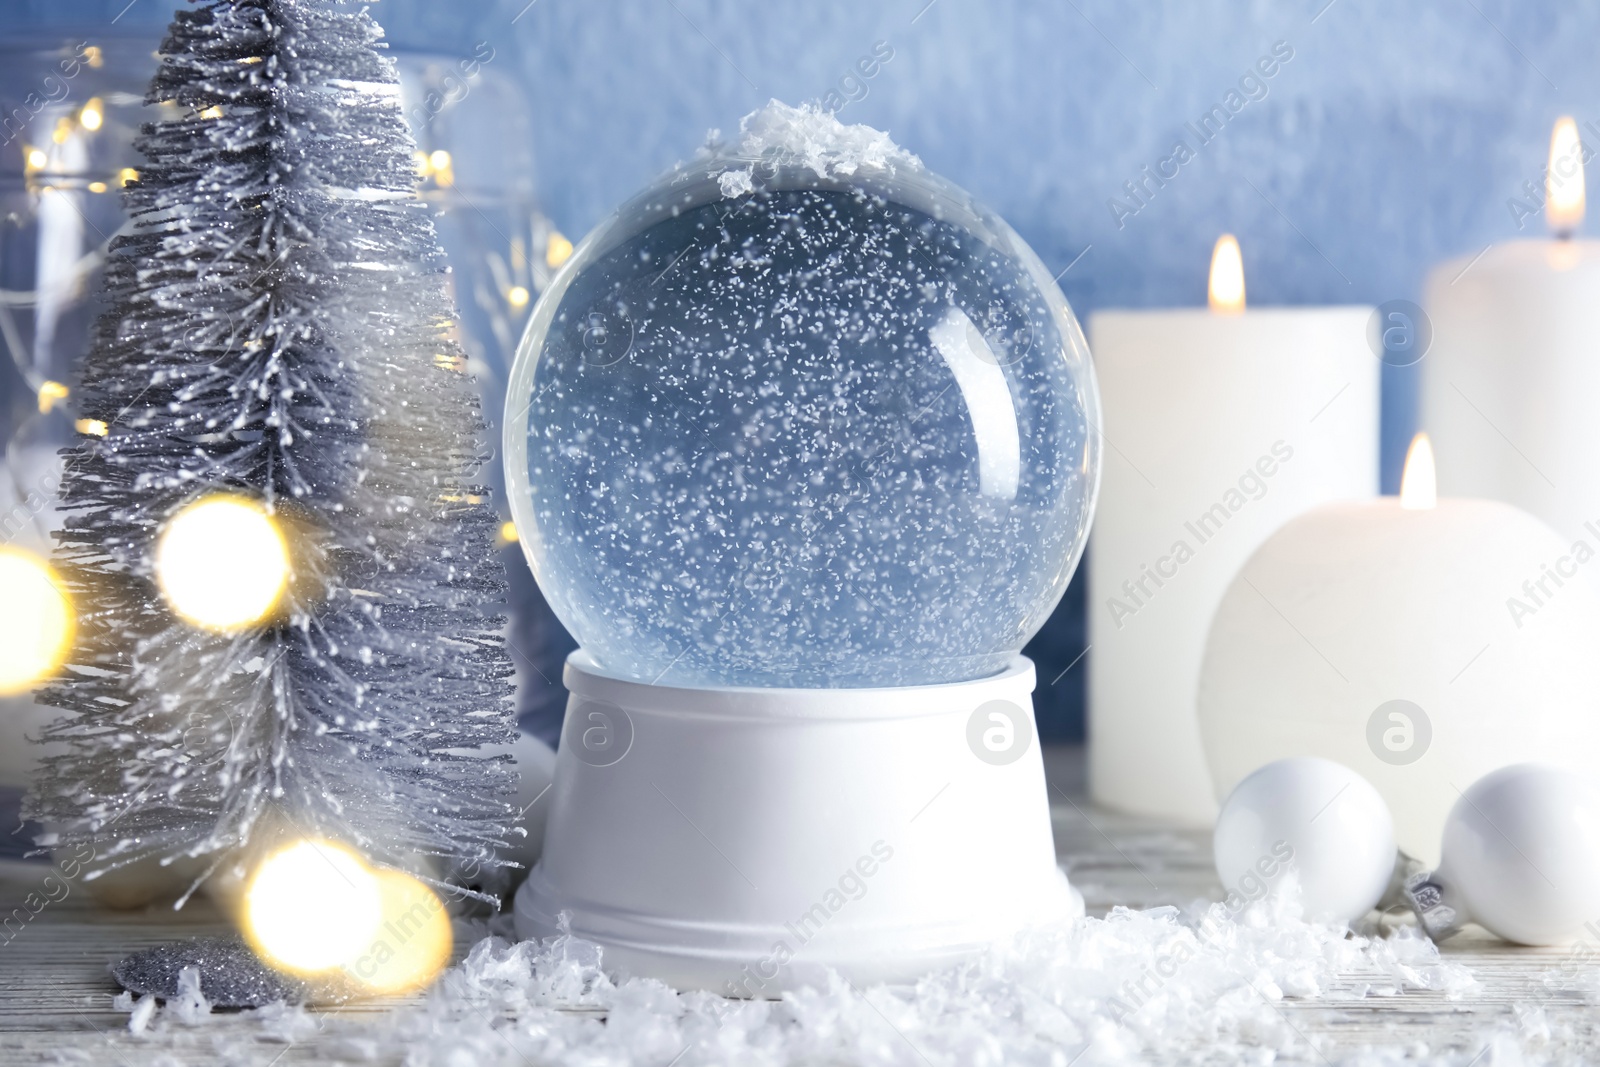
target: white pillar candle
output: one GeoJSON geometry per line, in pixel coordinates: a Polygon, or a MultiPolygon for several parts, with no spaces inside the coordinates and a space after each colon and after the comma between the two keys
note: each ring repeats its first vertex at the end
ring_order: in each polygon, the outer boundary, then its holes
{"type": "Polygon", "coordinates": [[[1371,497],[1377,492],[1379,363],[1366,342],[1370,307],[1243,309],[1243,277],[1236,245],[1228,236],[1213,257],[1212,309],[1099,312],[1091,318],[1091,341],[1103,402],[1104,473],[1090,549],[1089,758],[1091,792],[1097,803],[1202,826],[1218,809],[1200,743],[1194,698],[1207,627],[1230,579],[1253,550],[1286,519],[1331,499],[1371,497]]]}
{"type": "Polygon", "coordinates": [[[1429,277],[1424,301],[1433,327],[1433,347],[1423,364],[1422,423],[1438,445],[1440,485],[1447,494],[1503,500],[1530,511],[1570,539],[1584,536],[1584,524],[1600,516],[1600,326],[1600,242],[1570,238],[1583,214],[1582,148],[1569,118],[1558,124],[1552,143],[1546,214],[1555,238],[1507,242],[1439,266],[1429,277]]]}
{"type": "Polygon", "coordinates": [[[1329,504],[1290,520],[1253,554],[1222,600],[1210,633],[1199,688],[1200,721],[1212,775],[1222,793],[1268,761],[1314,755],[1341,763],[1366,777],[1381,793],[1394,815],[1396,842],[1408,853],[1436,865],[1445,819],[1462,792],[1484,774],[1509,764],[1534,760],[1592,773],[1600,754],[1600,600],[1588,585],[1557,574],[1599,565],[1592,550],[1575,561],[1565,540],[1531,514],[1498,501],[1435,498],[1431,457],[1418,440],[1411,453],[1401,497],[1329,504]]]}

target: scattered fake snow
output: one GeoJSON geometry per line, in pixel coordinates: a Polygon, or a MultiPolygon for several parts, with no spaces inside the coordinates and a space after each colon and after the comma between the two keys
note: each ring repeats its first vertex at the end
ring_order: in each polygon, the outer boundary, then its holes
{"type": "MultiPolygon", "coordinates": [[[[742,118],[739,137],[728,153],[741,160],[763,160],[806,167],[823,179],[851,176],[864,168],[894,172],[897,167],[919,169],[922,165],[918,157],[900,148],[887,134],[868,125],[846,125],[814,102],[794,107],[773,99],[764,107],[742,118]]],[[[724,196],[732,197],[753,191],[751,168],[726,171],[719,180],[724,196]]]]}
{"type": "Polygon", "coordinates": [[[719,186],[724,197],[735,197],[747,194],[754,190],[751,168],[727,170],[719,176],[719,186]]]}
{"type": "MultiPolygon", "coordinates": [[[[1022,935],[977,960],[930,973],[913,986],[860,988],[834,975],[825,986],[786,995],[782,1001],[735,1001],[704,993],[680,994],[654,980],[611,981],[601,970],[597,946],[569,936],[517,944],[487,936],[418,1004],[372,1022],[278,1006],[244,1014],[267,1040],[302,1040],[315,1032],[321,1050],[355,1060],[398,1059],[409,1065],[547,1064],[770,1067],[821,1063],[957,1067],[1128,1063],[1271,1062],[1279,1058],[1324,1063],[1282,1010],[1284,998],[1313,999],[1333,1009],[1428,989],[1452,999],[1477,988],[1466,968],[1442,960],[1432,944],[1407,927],[1383,939],[1300,920],[1298,906],[1279,896],[1246,905],[1235,915],[1223,903],[1185,914],[1174,908],[1116,910],[1104,919],[1086,918],[1022,935]]],[[[198,1020],[190,1002],[162,1008],[152,1022],[145,1003],[119,1005],[134,1012],[129,1029],[176,1036],[198,1020]]],[[[1429,1049],[1415,1046],[1364,1057],[1371,1064],[1429,1057],[1429,1049]]],[[[1511,1054],[1519,1047],[1514,1035],[1490,1037],[1511,1054]]]]}

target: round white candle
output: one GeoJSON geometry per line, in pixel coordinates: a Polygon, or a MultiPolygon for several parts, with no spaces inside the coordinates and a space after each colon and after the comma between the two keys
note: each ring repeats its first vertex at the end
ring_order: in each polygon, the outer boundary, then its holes
{"type": "MultiPolygon", "coordinates": [[[[1092,316],[1089,334],[1102,396],[1105,468],[1090,549],[1089,755],[1091,791],[1097,803],[1207,826],[1218,809],[1201,749],[1194,698],[1207,627],[1229,581],[1252,551],[1287,518],[1332,499],[1369,497],[1377,492],[1379,363],[1366,343],[1370,307],[1300,309],[1107,311],[1092,316]]],[[[1217,266],[1237,254],[1219,246],[1217,266]]]]}
{"type": "Polygon", "coordinates": [[[1324,505],[1291,521],[1256,550],[1222,599],[1208,641],[1199,690],[1200,719],[1208,761],[1221,794],[1264,763],[1291,756],[1318,756],[1344,764],[1372,781],[1392,809],[1399,847],[1426,862],[1437,863],[1444,821],[1460,793],[1485,773],[1508,764],[1532,760],[1592,771],[1600,754],[1600,598],[1572,575],[1600,562],[1593,551],[1576,560],[1570,544],[1532,515],[1499,501],[1430,498],[1408,472],[1408,497],[1324,505]]]}
{"type": "MultiPolygon", "coordinates": [[[[1439,483],[1446,494],[1500,499],[1530,511],[1568,537],[1582,536],[1584,524],[1600,518],[1600,417],[1600,242],[1556,238],[1507,242],[1441,265],[1429,277],[1424,301],[1433,327],[1433,347],[1423,363],[1422,423],[1439,447],[1439,483]]],[[[1576,128],[1552,138],[1552,182],[1546,211],[1555,232],[1570,233],[1582,218],[1582,165],[1562,166],[1576,149],[1576,128]],[[1563,185],[1553,184],[1563,170],[1569,174],[1563,185]]]]}

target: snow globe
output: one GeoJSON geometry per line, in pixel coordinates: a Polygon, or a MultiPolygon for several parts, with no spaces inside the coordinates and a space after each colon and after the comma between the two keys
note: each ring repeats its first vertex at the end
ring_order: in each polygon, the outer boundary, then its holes
{"type": "Polygon", "coordinates": [[[527,938],[567,931],[601,944],[613,969],[738,996],[775,996],[835,968],[853,981],[906,980],[1021,927],[1082,909],[1056,864],[1031,702],[1035,670],[1019,651],[1057,604],[1082,554],[1099,481],[1098,398],[1085,340],[1049,271],[1006,224],[875,130],[776,102],[744,119],[738,138],[667,174],[587,236],[538,301],[511,374],[503,433],[513,518],[542,592],[581,645],[565,668],[568,702],[541,859],[515,900],[517,930],[527,938]]]}

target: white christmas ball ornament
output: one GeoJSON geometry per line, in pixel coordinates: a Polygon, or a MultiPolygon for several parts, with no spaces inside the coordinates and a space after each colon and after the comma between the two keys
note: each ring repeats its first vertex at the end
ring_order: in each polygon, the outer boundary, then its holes
{"type": "Polygon", "coordinates": [[[1529,945],[1563,944],[1583,935],[1585,924],[1600,921],[1600,791],[1590,778],[1555,766],[1527,763],[1500,768],[1480,779],[1463,793],[1452,808],[1444,830],[1439,870],[1411,877],[1406,891],[1427,932],[1437,940],[1450,936],[1469,920],[1505,939],[1529,945]]]}
{"type": "Polygon", "coordinates": [[[1229,894],[1253,899],[1265,894],[1290,866],[1298,870],[1305,916],[1316,921],[1350,921],[1365,915],[1379,900],[1392,877],[1396,856],[1393,821],[1385,803],[1373,785],[1345,766],[1317,757],[1299,757],[1269,763],[1244,778],[1224,802],[1215,827],[1213,847],[1217,872],[1229,894]]]}

